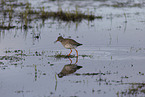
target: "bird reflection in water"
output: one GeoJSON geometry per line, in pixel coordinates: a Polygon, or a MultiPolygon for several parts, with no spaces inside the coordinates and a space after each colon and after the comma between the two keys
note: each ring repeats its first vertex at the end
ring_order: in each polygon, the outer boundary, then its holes
{"type": "Polygon", "coordinates": [[[81,68],[82,68],[82,66],[78,66],[76,63],[78,62],[78,58],[76,58],[76,62],[73,64],[72,65],[72,61],[69,57],[70,63],[70,64],[65,65],[62,70],[58,75],[59,78],[63,78],[61,77],[66,76],[75,72],[81,68]]]}

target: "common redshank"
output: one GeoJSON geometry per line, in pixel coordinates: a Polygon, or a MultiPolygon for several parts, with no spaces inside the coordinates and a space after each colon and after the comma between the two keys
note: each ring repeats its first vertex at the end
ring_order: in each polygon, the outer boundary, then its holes
{"type": "Polygon", "coordinates": [[[77,54],[77,58],[78,56],[78,51],[76,49],[78,46],[83,45],[79,43],[72,39],[66,38],[61,37],[63,36],[59,36],[55,42],[60,41],[61,43],[66,49],[70,49],[71,50],[69,54],[68,53],[68,57],[72,52],[72,48],[73,50],[74,48],[77,54]]]}

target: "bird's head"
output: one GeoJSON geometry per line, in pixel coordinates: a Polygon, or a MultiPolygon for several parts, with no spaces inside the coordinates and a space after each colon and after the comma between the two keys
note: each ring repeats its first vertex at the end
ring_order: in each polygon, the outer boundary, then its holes
{"type": "Polygon", "coordinates": [[[62,42],[64,38],[61,36],[60,35],[54,43],[56,43],[58,41],[62,42]]]}

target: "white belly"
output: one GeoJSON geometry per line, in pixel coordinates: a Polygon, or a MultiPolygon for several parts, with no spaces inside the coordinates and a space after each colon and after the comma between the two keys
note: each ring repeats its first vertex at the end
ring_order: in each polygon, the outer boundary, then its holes
{"type": "Polygon", "coordinates": [[[63,46],[68,49],[73,49],[77,47],[70,44],[66,44],[66,45],[63,46]]]}

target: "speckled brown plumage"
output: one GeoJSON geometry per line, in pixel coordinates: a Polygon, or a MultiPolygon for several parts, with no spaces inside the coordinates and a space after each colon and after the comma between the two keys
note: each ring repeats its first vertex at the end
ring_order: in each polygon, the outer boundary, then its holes
{"type": "Polygon", "coordinates": [[[73,48],[74,49],[75,49],[78,57],[78,52],[75,48],[82,45],[83,44],[79,43],[72,39],[64,38],[61,36],[59,36],[56,41],[60,41],[62,45],[66,48],[71,50],[71,51],[68,56],[71,54],[73,48]]]}

